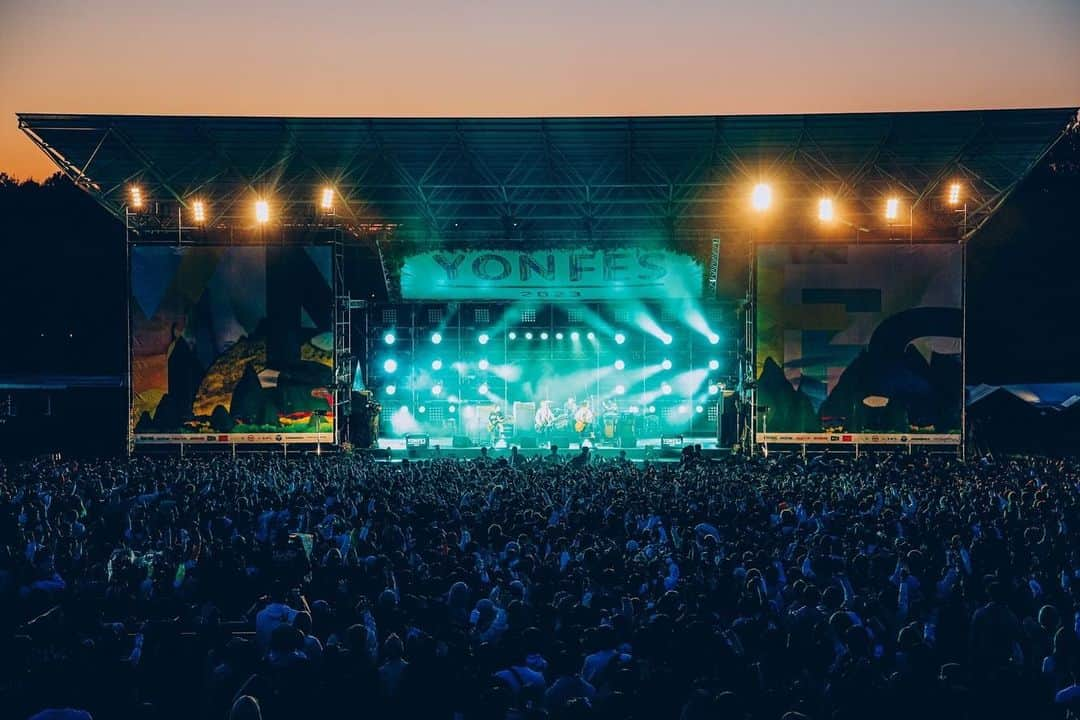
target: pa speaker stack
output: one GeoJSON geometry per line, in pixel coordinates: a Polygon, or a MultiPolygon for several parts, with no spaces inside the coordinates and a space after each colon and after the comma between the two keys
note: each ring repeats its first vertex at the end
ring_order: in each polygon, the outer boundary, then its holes
{"type": "Polygon", "coordinates": [[[730,448],[737,442],[738,428],[738,418],[737,397],[736,393],[722,394],[718,404],[717,425],[717,442],[719,448],[730,448]]]}

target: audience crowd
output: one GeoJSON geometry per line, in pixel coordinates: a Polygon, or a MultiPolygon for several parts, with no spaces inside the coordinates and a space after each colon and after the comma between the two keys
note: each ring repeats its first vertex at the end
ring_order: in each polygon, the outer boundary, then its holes
{"type": "Polygon", "coordinates": [[[917,454],[713,459],[688,451],[679,461],[638,463],[547,453],[377,463],[359,455],[283,458],[279,455],[36,462],[0,467],[0,713],[3,717],[288,720],[307,718],[559,719],[814,720],[1069,717],[1080,705],[1080,463],[1040,457],[985,458],[967,461],[917,454]]]}

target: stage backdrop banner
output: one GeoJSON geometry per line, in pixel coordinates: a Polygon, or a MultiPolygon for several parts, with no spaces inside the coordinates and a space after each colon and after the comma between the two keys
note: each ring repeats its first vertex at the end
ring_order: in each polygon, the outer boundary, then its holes
{"type": "Polygon", "coordinates": [[[647,299],[700,296],[702,291],[702,266],[692,257],[663,250],[613,249],[563,249],[528,251],[508,250],[457,251],[451,250],[430,252],[406,257],[401,272],[402,297],[407,300],[479,300],[536,299],[548,301],[647,299]]]}
{"type": "Polygon", "coordinates": [[[332,257],[329,246],[215,246],[181,247],[138,245],[131,248],[131,296],[130,301],[132,425],[136,442],[152,443],[190,441],[241,443],[327,441],[333,440],[333,316],[332,257]]]}
{"type": "Polygon", "coordinates": [[[960,441],[962,401],[962,248],[958,245],[821,245],[777,244],[759,246],[757,253],[756,370],[758,377],[756,438],[760,442],[804,442],[917,443],[927,440],[951,445],[960,441]]]}

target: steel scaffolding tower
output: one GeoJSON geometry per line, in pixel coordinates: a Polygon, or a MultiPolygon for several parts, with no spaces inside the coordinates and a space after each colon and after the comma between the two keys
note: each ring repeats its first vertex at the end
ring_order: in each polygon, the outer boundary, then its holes
{"type": "Polygon", "coordinates": [[[352,300],[346,284],[345,272],[344,245],[339,238],[333,243],[333,263],[335,300],[334,305],[334,419],[335,441],[338,445],[349,440],[349,423],[351,415],[351,404],[353,365],[351,318],[352,308],[352,300]]]}

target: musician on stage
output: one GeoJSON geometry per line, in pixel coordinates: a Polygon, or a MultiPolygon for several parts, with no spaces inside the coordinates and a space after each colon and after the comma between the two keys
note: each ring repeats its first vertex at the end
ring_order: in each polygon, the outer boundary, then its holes
{"type": "Polygon", "coordinates": [[[582,440],[584,440],[592,435],[595,416],[593,411],[590,407],[589,401],[585,399],[574,414],[574,428],[582,440]]]}
{"type": "Polygon", "coordinates": [[[550,400],[542,400],[534,418],[534,428],[537,434],[546,440],[548,437],[556,419],[552,409],[550,400]]]}
{"type": "Polygon", "coordinates": [[[602,431],[602,436],[604,441],[614,443],[617,431],[619,413],[618,402],[613,398],[605,398],[602,403],[601,421],[602,431]]]}
{"type": "Polygon", "coordinates": [[[506,418],[500,407],[496,405],[492,412],[489,414],[487,427],[490,437],[492,447],[495,447],[502,438],[506,418]]]}

